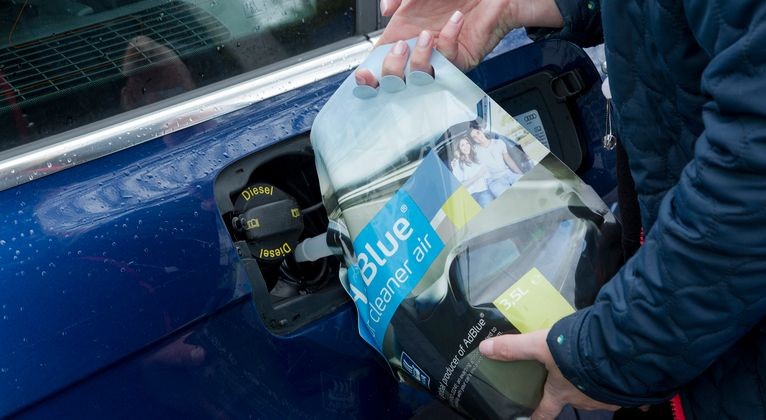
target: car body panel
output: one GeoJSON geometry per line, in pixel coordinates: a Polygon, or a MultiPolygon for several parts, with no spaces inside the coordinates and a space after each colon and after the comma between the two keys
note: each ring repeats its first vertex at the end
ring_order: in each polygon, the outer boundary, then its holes
{"type": "Polygon", "coordinates": [[[0,268],[2,327],[0,335],[4,356],[0,394],[10,397],[0,400],[0,413],[24,405],[109,364],[250,292],[240,261],[213,201],[213,183],[218,171],[235,160],[285,138],[309,131],[313,117],[339,81],[336,77],[152,141],[3,192],[0,236],[6,245],[0,268]]]}

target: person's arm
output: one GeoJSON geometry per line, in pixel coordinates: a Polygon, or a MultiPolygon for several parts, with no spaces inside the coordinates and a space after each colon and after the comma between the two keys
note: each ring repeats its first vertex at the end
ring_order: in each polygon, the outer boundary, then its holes
{"type": "Polygon", "coordinates": [[[462,182],[464,181],[465,174],[460,166],[459,161],[458,159],[453,159],[450,164],[451,170],[456,179],[457,179],[462,182]]]}
{"type": "MultiPolygon", "coordinates": [[[[531,39],[551,38],[564,39],[585,47],[597,45],[603,42],[603,32],[601,20],[601,13],[600,0],[555,0],[555,4],[563,20],[563,25],[555,26],[537,23],[530,20],[524,22],[522,26],[526,26],[527,32],[531,39]]],[[[535,0],[522,0],[526,2],[535,0]]]]}
{"type": "Polygon", "coordinates": [[[656,222],[639,251],[600,292],[595,304],[555,323],[543,343],[545,332],[503,336],[480,343],[484,355],[505,360],[535,359],[545,364],[550,372],[538,413],[554,417],[565,403],[578,407],[594,406],[594,400],[624,406],[639,406],[664,401],[700,374],[766,316],[766,210],[766,113],[766,49],[766,22],[758,18],[766,14],[766,4],[759,0],[728,2],[724,15],[715,2],[686,1],[685,10],[695,37],[712,58],[702,77],[702,92],[710,98],[703,110],[704,132],[696,141],[693,159],[684,170],[678,184],[665,196],[656,222]],[[736,27],[727,23],[736,18],[736,27]]]}
{"type": "Polygon", "coordinates": [[[503,159],[511,171],[518,174],[522,174],[522,171],[513,159],[512,159],[507,150],[503,150],[503,159]]]}
{"type": "Polygon", "coordinates": [[[557,323],[548,336],[549,347],[564,376],[596,400],[622,405],[637,405],[665,400],[678,388],[695,378],[766,316],[766,192],[766,50],[761,47],[766,44],[766,3],[760,0],[728,2],[725,10],[719,9],[717,3],[686,0],[685,11],[695,38],[712,58],[702,77],[702,92],[710,99],[703,107],[704,132],[696,141],[693,159],[684,170],[679,182],[663,200],[656,223],[647,236],[645,243],[614,279],[605,286],[594,305],[557,323]]]}

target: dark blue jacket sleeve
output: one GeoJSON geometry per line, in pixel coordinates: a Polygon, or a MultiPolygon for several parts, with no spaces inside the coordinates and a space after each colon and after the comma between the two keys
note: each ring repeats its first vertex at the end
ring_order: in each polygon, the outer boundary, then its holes
{"type": "Polygon", "coordinates": [[[603,43],[603,31],[601,21],[600,0],[555,0],[564,21],[564,27],[560,29],[538,28],[527,28],[527,33],[532,39],[551,38],[564,39],[575,43],[583,47],[589,47],[603,43]]]}
{"type": "Polygon", "coordinates": [[[655,224],[647,236],[644,246],[603,289],[592,307],[578,312],[553,325],[547,342],[563,374],[588,395],[600,401],[626,406],[633,406],[661,401],[700,374],[762,319],[766,313],[766,50],[766,3],[761,0],[731,1],[719,8],[720,2],[685,0],[687,19],[697,41],[712,57],[702,76],[702,90],[709,100],[703,108],[704,132],[697,140],[691,162],[686,166],[678,183],[664,198],[655,224]]]}

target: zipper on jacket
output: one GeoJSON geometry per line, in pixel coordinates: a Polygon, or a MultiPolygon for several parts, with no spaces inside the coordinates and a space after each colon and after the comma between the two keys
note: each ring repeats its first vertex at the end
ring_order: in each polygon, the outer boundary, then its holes
{"type": "Polygon", "coordinates": [[[670,403],[672,414],[674,420],[686,420],[685,414],[683,408],[680,396],[680,394],[676,394],[670,401],[670,403]]]}

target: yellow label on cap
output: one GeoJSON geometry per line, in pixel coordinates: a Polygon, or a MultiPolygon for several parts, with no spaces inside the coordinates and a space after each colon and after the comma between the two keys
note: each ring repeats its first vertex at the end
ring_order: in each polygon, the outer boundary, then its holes
{"type": "Polygon", "coordinates": [[[500,311],[520,332],[525,333],[543,329],[550,328],[555,322],[564,317],[576,311],[553,286],[537,268],[533,268],[492,302],[500,311]]]}

